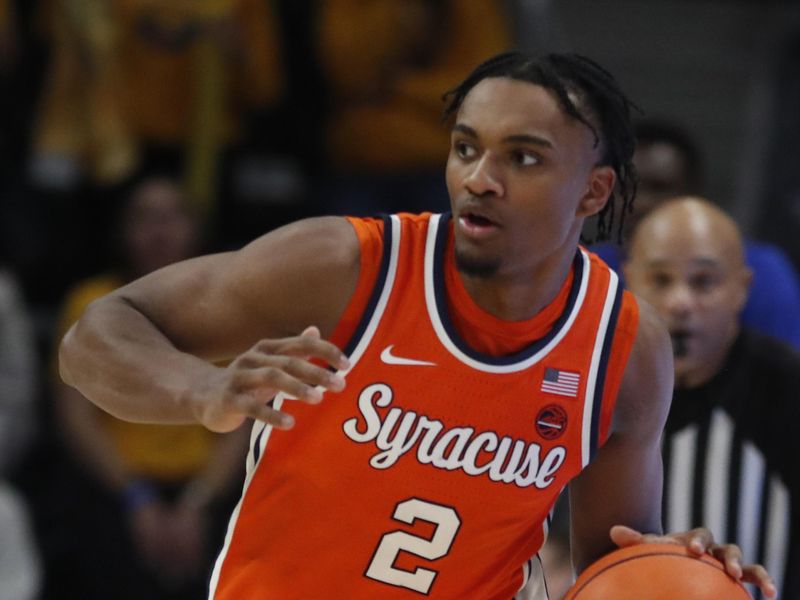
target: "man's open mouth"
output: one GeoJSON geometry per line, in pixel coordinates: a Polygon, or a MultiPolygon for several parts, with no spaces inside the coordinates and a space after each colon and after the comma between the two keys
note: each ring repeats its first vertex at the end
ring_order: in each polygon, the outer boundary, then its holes
{"type": "Polygon", "coordinates": [[[687,330],[675,330],[670,332],[671,342],[672,340],[673,353],[675,357],[683,357],[687,355],[689,351],[689,341],[691,338],[691,333],[687,330]]]}
{"type": "Polygon", "coordinates": [[[462,213],[462,218],[467,226],[478,228],[491,227],[495,227],[498,225],[488,218],[480,214],[469,211],[462,213]]]}

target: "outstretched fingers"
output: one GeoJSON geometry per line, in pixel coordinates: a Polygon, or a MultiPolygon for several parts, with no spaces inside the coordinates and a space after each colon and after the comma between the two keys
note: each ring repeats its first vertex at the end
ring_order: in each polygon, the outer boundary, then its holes
{"type": "Polygon", "coordinates": [[[263,340],[257,343],[252,350],[256,353],[260,353],[265,356],[288,356],[301,357],[305,359],[316,359],[338,370],[345,370],[349,368],[349,361],[342,351],[335,345],[328,341],[318,337],[319,333],[315,328],[308,328],[300,336],[271,340],[263,340]]]}
{"type": "Polygon", "coordinates": [[[741,579],[743,575],[742,562],[742,555],[741,550],[737,546],[730,544],[710,544],[707,550],[707,552],[719,560],[723,563],[728,574],[737,579],[741,579]]]}
{"type": "Polygon", "coordinates": [[[311,326],[300,335],[286,338],[261,340],[227,366],[228,410],[262,421],[281,429],[290,429],[294,424],[294,417],[273,407],[269,402],[281,392],[286,398],[314,404],[321,402],[325,391],[341,392],[346,386],[344,377],[331,369],[341,371],[349,368],[349,361],[338,347],[326,340],[321,339],[318,328],[311,326]]]}
{"type": "Polygon", "coordinates": [[[731,544],[713,544],[709,547],[708,552],[724,564],[727,573],[736,579],[757,585],[765,596],[769,598],[774,598],[777,594],[777,589],[772,579],[766,569],[761,565],[756,564],[742,566],[743,560],[742,552],[738,546],[731,544]]]}
{"type": "Polygon", "coordinates": [[[765,596],[772,599],[777,597],[777,587],[767,571],[762,565],[748,565],[743,568],[742,580],[757,585],[765,596]]]}
{"type": "Polygon", "coordinates": [[[232,378],[237,393],[248,393],[262,401],[268,401],[278,392],[282,392],[292,399],[298,399],[313,404],[319,403],[322,399],[324,389],[337,392],[344,389],[345,381],[342,376],[301,359],[288,357],[274,357],[265,361],[260,367],[237,371],[232,378]]]}
{"type": "Polygon", "coordinates": [[[276,428],[286,430],[290,429],[295,425],[295,420],[293,416],[285,412],[275,409],[272,405],[256,400],[252,395],[242,394],[234,397],[233,402],[233,406],[236,411],[255,420],[261,421],[276,428]]]}

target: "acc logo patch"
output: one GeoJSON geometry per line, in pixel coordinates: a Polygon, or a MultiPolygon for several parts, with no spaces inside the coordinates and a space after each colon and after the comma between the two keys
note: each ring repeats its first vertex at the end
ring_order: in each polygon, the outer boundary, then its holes
{"type": "Polygon", "coordinates": [[[567,424],[567,413],[560,405],[552,404],[543,408],[537,415],[535,425],[537,431],[541,437],[547,440],[553,440],[558,438],[565,432],[567,424]]]}

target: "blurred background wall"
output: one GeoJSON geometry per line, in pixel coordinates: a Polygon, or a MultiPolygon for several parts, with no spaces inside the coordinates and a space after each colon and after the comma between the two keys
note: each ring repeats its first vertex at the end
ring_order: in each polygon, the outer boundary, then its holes
{"type": "Polygon", "coordinates": [[[546,46],[584,53],[610,69],[648,117],[666,118],[682,124],[695,136],[706,163],[706,186],[708,195],[734,213],[748,235],[760,235],[772,230],[760,220],[777,201],[771,181],[789,170],[800,171],[797,144],[786,135],[788,126],[797,127],[797,88],[800,71],[797,48],[800,41],[800,2],[743,0],[560,0],[553,2],[521,1],[531,14],[541,14],[553,24],[550,32],[537,25],[521,31],[520,44],[536,49],[546,46]]]}

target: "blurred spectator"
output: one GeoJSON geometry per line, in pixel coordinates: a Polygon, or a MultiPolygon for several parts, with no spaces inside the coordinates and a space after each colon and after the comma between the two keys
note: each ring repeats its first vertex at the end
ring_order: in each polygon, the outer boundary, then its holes
{"type": "Polygon", "coordinates": [[[33,106],[41,78],[41,53],[35,40],[31,23],[34,2],[23,0],[0,0],[0,88],[3,92],[0,96],[0,252],[22,283],[26,283],[23,265],[30,255],[31,247],[42,246],[29,232],[36,226],[33,214],[36,210],[20,191],[24,183],[25,158],[33,106]]]}
{"type": "Polygon", "coordinates": [[[7,484],[0,479],[0,550],[0,600],[32,600],[38,597],[41,583],[41,573],[37,550],[34,545],[28,514],[21,497],[7,484]]]}
{"type": "MultiPolygon", "coordinates": [[[[5,86],[13,82],[13,75],[19,62],[20,45],[18,27],[15,7],[11,0],[0,0],[0,83],[4,84],[4,89],[12,89],[5,86]]],[[[7,137],[9,130],[12,126],[8,113],[14,114],[13,99],[14,94],[6,93],[0,102],[0,124],[2,124],[3,138],[7,137]]],[[[4,163],[9,160],[10,154],[9,140],[4,139],[0,141],[0,157],[4,163]]],[[[5,175],[6,164],[1,164],[0,171],[5,175]]]]}
{"type": "Polygon", "coordinates": [[[281,39],[281,55],[284,78],[280,104],[253,114],[247,125],[247,136],[233,148],[227,159],[223,186],[225,202],[220,204],[221,212],[216,226],[226,247],[237,248],[272,229],[309,216],[312,186],[323,169],[323,151],[321,140],[328,103],[328,95],[315,50],[317,16],[319,2],[298,2],[294,0],[270,0],[270,5],[275,14],[281,39]]]}
{"type": "Polygon", "coordinates": [[[18,49],[17,44],[17,35],[14,11],[14,8],[10,0],[0,0],[0,72],[6,73],[12,69],[16,61],[18,49]]]}
{"type": "MultiPolygon", "coordinates": [[[[674,196],[701,193],[703,185],[702,164],[699,150],[689,134],[670,122],[644,121],[637,126],[637,147],[633,160],[639,176],[639,184],[632,214],[626,216],[627,223],[623,237],[623,247],[610,243],[597,244],[591,248],[613,269],[619,272],[629,231],[648,213],[666,199],[674,196]]],[[[753,281],[747,302],[741,314],[742,323],[752,328],[784,341],[800,349],[800,280],[786,253],[774,245],[749,241],[745,243],[746,262],[753,273],[753,281]]]]}
{"type": "Polygon", "coordinates": [[[20,291],[11,273],[0,269],[0,477],[8,476],[18,463],[32,437],[35,408],[37,364],[33,331],[24,307],[20,291]]]}
{"type": "MultiPolygon", "coordinates": [[[[70,591],[56,590],[66,597],[95,598],[203,598],[212,560],[221,541],[222,526],[230,508],[227,503],[238,475],[243,475],[246,431],[218,437],[200,426],[159,426],[122,422],[102,412],[77,392],[57,380],[55,387],[57,421],[68,447],[98,490],[94,493],[85,489],[77,491],[77,517],[72,517],[70,524],[82,530],[73,532],[76,548],[65,559],[72,566],[66,575],[62,564],[60,574],[71,578],[70,591]]],[[[137,277],[195,254],[199,236],[196,222],[187,210],[185,198],[174,182],[163,178],[150,178],[135,186],[119,217],[118,239],[121,245],[122,266],[117,272],[105,274],[77,285],[65,301],[59,328],[59,339],[91,301],[137,277]]]]}
{"type": "Polygon", "coordinates": [[[16,282],[10,272],[0,270],[0,541],[0,600],[27,600],[35,598],[40,588],[41,576],[38,554],[25,500],[5,481],[18,467],[32,437],[36,391],[35,380],[37,369],[33,334],[16,282]]]}
{"type": "Polygon", "coordinates": [[[636,197],[630,217],[626,221],[626,233],[630,234],[638,222],[660,203],[679,194],[687,195],[702,194],[704,185],[704,165],[700,149],[687,131],[678,126],[666,121],[652,120],[642,120],[636,124],[637,145],[634,158],[634,162],[639,180],[636,197]]]}
{"type": "Polygon", "coordinates": [[[216,166],[222,150],[242,133],[246,111],[274,105],[283,89],[276,25],[268,1],[251,0],[45,0],[43,14],[52,43],[52,58],[35,134],[33,173],[42,186],[71,186],[85,169],[96,182],[108,185],[119,182],[136,170],[141,160],[186,157],[186,176],[193,203],[198,201],[201,214],[207,214],[216,185],[216,166]]]}
{"type": "Polygon", "coordinates": [[[712,531],[717,541],[739,544],[745,562],[763,563],[774,578],[784,600],[800,598],[800,475],[796,463],[800,448],[797,425],[800,420],[800,402],[796,399],[800,383],[800,354],[779,341],[739,327],[739,314],[746,300],[752,272],[745,266],[742,240],[734,221],[719,209],[702,199],[682,198],[662,204],[642,220],[633,233],[625,273],[632,291],[653,305],[663,317],[672,338],[675,360],[675,391],[664,434],[664,530],[687,530],[702,524],[712,531]]]}
{"type": "Polygon", "coordinates": [[[326,158],[334,179],[320,192],[325,212],[361,214],[383,211],[442,209],[447,197],[441,172],[442,161],[449,148],[449,133],[441,119],[443,107],[441,91],[457,84],[462,73],[470,70],[486,56],[509,48],[512,43],[509,24],[502,3],[494,0],[379,0],[366,3],[359,0],[324,0],[319,3],[318,55],[330,88],[331,106],[325,137],[326,158]]]}

